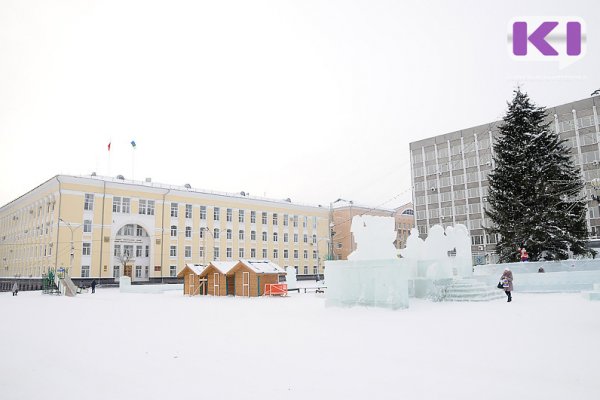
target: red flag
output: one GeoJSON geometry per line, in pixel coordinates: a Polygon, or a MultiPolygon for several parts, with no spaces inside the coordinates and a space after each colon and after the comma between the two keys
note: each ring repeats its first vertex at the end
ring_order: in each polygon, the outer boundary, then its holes
{"type": "Polygon", "coordinates": [[[109,142],[108,145],[108,151],[110,151],[111,146],[111,142],[109,142]]]}

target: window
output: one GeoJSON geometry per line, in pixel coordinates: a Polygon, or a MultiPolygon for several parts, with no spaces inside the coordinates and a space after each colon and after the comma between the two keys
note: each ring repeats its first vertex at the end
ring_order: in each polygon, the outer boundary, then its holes
{"type": "Polygon", "coordinates": [[[82,255],[85,256],[90,256],[91,254],[91,243],[83,243],[82,246],[82,255]]]}
{"type": "Polygon", "coordinates": [[[176,273],[177,268],[176,265],[171,265],[170,268],[169,272],[170,277],[176,277],[177,274],[176,273]]]}
{"type": "Polygon", "coordinates": [[[91,233],[92,231],[92,224],[91,220],[84,220],[83,232],[87,233],[91,233]]]}
{"type": "Polygon", "coordinates": [[[205,227],[201,227],[199,233],[199,237],[202,239],[204,239],[205,235],[204,233],[206,229],[205,227]]]}
{"type": "Polygon", "coordinates": [[[414,215],[414,210],[412,209],[407,209],[402,212],[402,215],[414,215]]]}
{"type": "Polygon", "coordinates": [[[303,257],[304,259],[308,259],[308,252],[309,251],[305,250],[303,252],[303,257]]]}
{"type": "Polygon", "coordinates": [[[185,229],[185,237],[187,238],[191,238],[192,234],[192,228],[190,226],[186,226],[185,229]]]}
{"type": "Polygon", "coordinates": [[[120,274],[120,267],[118,265],[114,265],[113,268],[113,277],[115,278],[119,278],[120,274]]]}
{"type": "Polygon", "coordinates": [[[136,257],[142,257],[143,251],[143,246],[139,245],[137,246],[136,247],[136,257]]]}
{"type": "Polygon", "coordinates": [[[149,201],[141,199],[138,204],[139,205],[138,209],[138,213],[142,215],[153,215],[154,213],[154,201],[149,200],[149,201]],[[150,213],[150,204],[148,203],[152,203],[152,213],[150,213]]]}
{"type": "Polygon", "coordinates": [[[278,234],[279,233],[275,232],[273,234],[273,241],[276,242],[278,241],[278,234]]]}
{"type": "Polygon", "coordinates": [[[483,236],[481,235],[474,235],[470,238],[472,238],[472,245],[482,245],[483,243],[483,236]]]}
{"type": "Polygon", "coordinates": [[[268,216],[267,217],[267,212],[262,212],[262,224],[265,225],[267,224],[267,220],[268,216]]]}
{"type": "Polygon", "coordinates": [[[243,259],[244,257],[244,248],[239,248],[238,255],[240,259],[243,259]]]}
{"type": "Polygon", "coordinates": [[[142,227],[138,225],[136,225],[136,236],[140,237],[144,236],[144,231],[142,227]]]}
{"type": "Polygon", "coordinates": [[[267,249],[262,249],[262,257],[263,259],[267,259],[268,255],[267,254],[267,249]]]}
{"type": "Polygon", "coordinates": [[[283,254],[284,258],[284,259],[288,259],[289,257],[289,250],[285,249],[284,250],[283,254]]]}
{"type": "Polygon", "coordinates": [[[294,251],[294,259],[298,259],[298,251],[296,248],[294,251]]]}
{"type": "Polygon", "coordinates": [[[238,238],[241,242],[242,241],[244,240],[244,236],[245,236],[244,230],[239,230],[238,234],[238,238]]]}
{"type": "Polygon", "coordinates": [[[141,278],[142,268],[142,266],[140,265],[136,265],[135,272],[135,277],[137,278],[141,278]]]}
{"type": "Polygon", "coordinates": [[[251,258],[256,258],[256,250],[255,248],[251,248],[251,258]]]}
{"type": "Polygon", "coordinates": [[[304,243],[308,243],[308,236],[307,234],[303,234],[303,241],[304,243]]]}
{"type": "Polygon", "coordinates": [[[126,256],[133,256],[134,252],[133,245],[124,245],[124,249],[123,254],[126,256]]]}
{"type": "Polygon", "coordinates": [[[230,208],[229,207],[226,211],[226,221],[228,222],[232,222],[233,218],[233,210],[230,208]]]}
{"type": "Polygon", "coordinates": [[[119,245],[115,245],[114,248],[114,255],[115,257],[119,257],[121,254],[121,246],[119,245]]]}
{"type": "Polygon", "coordinates": [[[288,233],[284,233],[283,239],[284,243],[288,243],[289,239],[289,235],[288,233]]]}
{"type": "Polygon", "coordinates": [[[171,246],[170,247],[170,257],[176,257],[177,255],[177,246],[173,245],[171,246]]]}
{"type": "Polygon", "coordinates": [[[308,273],[308,266],[304,266],[303,271],[304,269],[304,274],[307,275],[308,273]]]}
{"type": "Polygon", "coordinates": [[[82,265],[81,270],[81,277],[89,277],[90,270],[90,266],[88,265],[82,265]]]}
{"type": "Polygon", "coordinates": [[[220,232],[219,228],[215,228],[213,232],[213,238],[215,239],[219,239],[220,237],[220,232]]]}
{"type": "Polygon", "coordinates": [[[295,232],[293,237],[294,239],[294,243],[298,243],[298,234],[296,233],[295,232]]]}
{"type": "Polygon", "coordinates": [[[178,217],[178,203],[171,203],[171,208],[170,213],[171,217],[178,217]]]}
{"type": "Polygon", "coordinates": [[[192,205],[190,204],[186,204],[185,209],[185,218],[187,219],[191,219],[192,217],[192,205]]]}
{"type": "Polygon", "coordinates": [[[256,239],[256,231],[252,230],[251,233],[251,241],[255,241],[256,239]]]}
{"type": "Polygon", "coordinates": [[[318,273],[318,268],[317,266],[313,266],[313,274],[317,275],[318,273]]]}
{"type": "Polygon", "coordinates": [[[268,240],[268,236],[267,232],[262,232],[262,241],[265,242],[268,240]]]}
{"type": "Polygon", "coordinates": [[[278,249],[274,249],[273,252],[273,259],[277,259],[278,257],[278,249]]]}
{"type": "Polygon", "coordinates": [[[126,197],[122,198],[122,207],[121,212],[124,213],[130,213],[130,209],[131,199],[129,198],[124,198],[126,197]]]}
{"type": "Polygon", "coordinates": [[[288,226],[289,221],[289,217],[288,214],[284,214],[283,217],[283,226],[288,226]]]}
{"type": "Polygon", "coordinates": [[[171,237],[176,237],[177,235],[177,226],[173,225],[172,225],[170,229],[170,233],[171,237]]]}
{"type": "Polygon", "coordinates": [[[239,210],[238,213],[238,220],[240,223],[244,223],[245,221],[245,219],[244,210],[239,210]]]}
{"type": "Polygon", "coordinates": [[[113,212],[116,213],[120,213],[121,211],[121,197],[113,197],[113,212]]]}
{"type": "Polygon", "coordinates": [[[232,231],[231,229],[227,229],[226,234],[227,241],[228,240],[232,240],[232,231]]]}
{"type": "Polygon", "coordinates": [[[313,234],[312,237],[312,243],[315,244],[317,243],[317,238],[316,234],[313,234]]]}
{"type": "Polygon", "coordinates": [[[213,217],[214,221],[219,221],[220,219],[220,208],[218,207],[214,207],[213,213],[213,217]]]}
{"type": "Polygon", "coordinates": [[[274,226],[278,225],[278,215],[277,213],[273,213],[272,218],[272,222],[274,226]]]}
{"type": "Polygon", "coordinates": [[[255,211],[251,211],[251,216],[250,221],[251,223],[255,223],[256,221],[256,213],[255,211]]]}
{"type": "Polygon", "coordinates": [[[206,206],[200,206],[200,219],[202,220],[206,220],[206,206]]]}
{"type": "Polygon", "coordinates": [[[154,215],[155,213],[155,201],[153,200],[148,200],[147,203],[147,211],[146,209],[147,215],[154,215]]]}
{"type": "Polygon", "coordinates": [[[84,205],[84,210],[90,211],[93,210],[94,199],[94,195],[92,194],[85,194],[84,205]]]}
{"type": "Polygon", "coordinates": [[[312,258],[315,259],[317,259],[317,251],[315,250],[313,250],[312,258]]]}
{"type": "Polygon", "coordinates": [[[199,249],[199,257],[204,257],[204,248],[202,245],[199,249]]]}
{"type": "Polygon", "coordinates": [[[145,248],[145,257],[149,257],[150,247],[151,246],[146,245],[145,248]]]}
{"type": "Polygon", "coordinates": [[[191,258],[192,256],[192,251],[191,246],[185,246],[184,250],[184,254],[185,258],[191,258]]]}

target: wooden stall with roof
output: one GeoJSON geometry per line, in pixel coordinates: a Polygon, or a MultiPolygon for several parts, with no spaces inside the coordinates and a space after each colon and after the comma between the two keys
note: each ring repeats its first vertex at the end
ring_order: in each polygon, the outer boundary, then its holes
{"type": "Polygon", "coordinates": [[[235,296],[255,297],[264,295],[265,285],[272,284],[278,284],[282,278],[286,274],[285,270],[276,264],[267,260],[240,260],[228,273],[229,276],[233,276],[235,283],[235,296]]]}
{"type": "Polygon", "coordinates": [[[234,276],[229,274],[231,269],[237,264],[237,261],[214,261],[209,263],[205,269],[201,273],[200,278],[207,280],[207,294],[217,296],[235,295],[234,284],[234,276]]]}
{"type": "Polygon", "coordinates": [[[188,295],[192,296],[197,295],[207,295],[207,280],[200,276],[204,268],[202,265],[196,264],[187,264],[177,275],[178,278],[183,278],[184,282],[183,289],[184,295],[188,295]]]}

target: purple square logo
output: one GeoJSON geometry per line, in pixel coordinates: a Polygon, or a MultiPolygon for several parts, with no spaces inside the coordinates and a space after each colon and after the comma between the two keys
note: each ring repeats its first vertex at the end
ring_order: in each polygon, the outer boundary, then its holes
{"type": "Polygon", "coordinates": [[[535,16],[533,17],[517,17],[510,21],[508,27],[508,48],[510,56],[516,60],[558,62],[561,69],[579,60],[584,56],[586,48],[585,22],[579,17],[545,17],[535,16]]]}

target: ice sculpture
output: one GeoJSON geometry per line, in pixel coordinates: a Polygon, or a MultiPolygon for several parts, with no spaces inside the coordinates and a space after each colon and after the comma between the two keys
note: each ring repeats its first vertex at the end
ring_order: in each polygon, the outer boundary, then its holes
{"type": "Polygon", "coordinates": [[[394,218],[363,215],[365,216],[354,216],[352,220],[351,231],[354,235],[354,239],[357,245],[355,250],[348,256],[348,260],[363,260],[386,259],[396,259],[398,252],[393,243],[396,237],[394,218]]]}
{"type": "Polygon", "coordinates": [[[297,287],[296,271],[294,267],[289,266],[287,267],[286,268],[286,280],[287,288],[290,289],[296,289],[297,287]]]}
{"type": "Polygon", "coordinates": [[[325,276],[327,284],[326,296],[328,306],[343,306],[362,305],[382,307],[395,309],[408,307],[408,269],[397,256],[397,251],[392,243],[396,236],[394,219],[390,217],[358,216],[353,218],[351,229],[357,244],[357,250],[350,254],[347,261],[325,261],[325,276]]]}
{"type": "Polygon", "coordinates": [[[418,230],[413,228],[410,235],[407,239],[406,249],[401,250],[403,261],[407,263],[412,284],[411,291],[415,297],[429,297],[439,288],[449,284],[454,277],[468,277],[472,275],[471,242],[467,228],[463,225],[459,224],[452,226],[448,226],[445,231],[441,225],[435,225],[429,229],[429,233],[425,242],[418,237],[418,230]]]}

